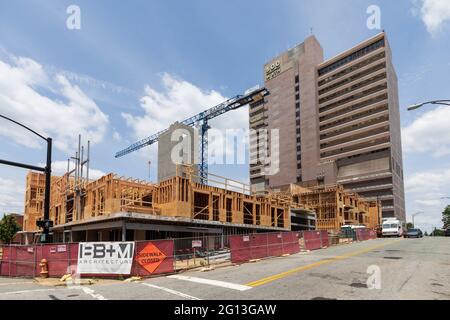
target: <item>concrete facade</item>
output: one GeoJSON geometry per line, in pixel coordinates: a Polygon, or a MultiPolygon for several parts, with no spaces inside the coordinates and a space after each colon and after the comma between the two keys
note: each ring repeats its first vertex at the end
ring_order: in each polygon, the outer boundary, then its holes
{"type": "Polygon", "coordinates": [[[198,175],[198,147],[199,143],[198,136],[198,132],[193,127],[177,123],[172,124],[166,132],[160,135],[158,146],[158,182],[160,182],[176,176],[177,165],[181,164],[186,165],[193,165],[194,170],[193,174],[198,175]]]}
{"type": "Polygon", "coordinates": [[[250,146],[250,177],[253,190],[259,192],[263,190],[301,181],[303,175],[311,174],[303,168],[301,164],[314,165],[318,162],[319,155],[317,129],[318,124],[316,112],[315,68],[323,59],[323,50],[315,37],[311,36],[302,43],[270,61],[264,66],[265,86],[271,94],[263,101],[250,106],[250,129],[258,131],[258,138],[252,136],[250,146]],[[268,171],[267,166],[275,170],[266,175],[268,171]]]}
{"type": "MultiPolygon", "coordinates": [[[[263,181],[267,189],[275,189],[279,186],[297,182],[305,186],[341,184],[348,190],[355,192],[371,201],[381,200],[383,217],[396,217],[405,221],[405,207],[398,90],[396,73],[392,61],[392,54],[385,33],[383,32],[324,62],[321,46],[313,36],[307,38],[305,42],[270,61],[265,67],[265,84],[270,93],[264,102],[265,122],[258,128],[278,129],[280,138],[279,149],[279,173],[272,175],[258,174],[256,165],[250,168],[250,175],[252,187],[263,181]]],[[[251,129],[254,116],[251,111],[259,107],[251,106],[250,111],[251,129]]],[[[268,144],[268,155],[273,152],[268,144]]]]}

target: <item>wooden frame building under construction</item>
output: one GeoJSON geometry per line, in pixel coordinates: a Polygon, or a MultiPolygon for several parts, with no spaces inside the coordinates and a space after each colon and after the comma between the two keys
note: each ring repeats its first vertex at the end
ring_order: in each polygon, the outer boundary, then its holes
{"type": "Polygon", "coordinates": [[[380,203],[375,201],[368,201],[357,194],[346,190],[340,185],[323,185],[310,188],[303,188],[298,186],[291,191],[293,202],[300,206],[308,207],[316,212],[316,228],[319,230],[338,231],[343,225],[363,225],[370,228],[376,228],[381,222],[380,203]]]}
{"type": "MultiPolygon", "coordinates": [[[[171,237],[188,237],[198,234],[230,234],[254,232],[283,231],[290,230],[290,203],[278,197],[249,195],[248,186],[229,179],[210,174],[209,185],[201,184],[189,166],[180,166],[176,176],[156,184],[133,179],[129,179],[110,174],[93,181],[68,173],[61,177],[53,177],[51,188],[51,204],[50,219],[55,222],[52,230],[55,241],[104,241],[127,240],[146,240],[171,237]]],[[[43,177],[40,173],[30,172],[27,177],[27,188],[25,210],[26,223],[25,231],[36,232],[36,221],[43,216],[42,205],[43,198],[41,193],[43,177]]]]}

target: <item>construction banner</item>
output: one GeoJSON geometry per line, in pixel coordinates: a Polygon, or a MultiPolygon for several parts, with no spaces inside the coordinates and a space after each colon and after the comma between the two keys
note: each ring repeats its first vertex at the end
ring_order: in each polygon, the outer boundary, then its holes
{"type": "Polygon", "coordinates": [[[115,274],[126,275],[131,274],[131,268],[133,263],[135,243],[133,242],[86,242],[84,243],[79,243],[78,252],[78,263],[77,270],[78,274],[115,274]]]}

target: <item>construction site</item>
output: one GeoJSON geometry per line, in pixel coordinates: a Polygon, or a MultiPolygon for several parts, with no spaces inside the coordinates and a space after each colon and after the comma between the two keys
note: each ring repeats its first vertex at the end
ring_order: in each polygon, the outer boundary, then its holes
{"type": "MultiPolygon", "coordinates": [[[[323,230],[337,234],[343,226],[363,226],[374,229],[381,224],[383,207],[387,211],[385,195],[370,193],[367,199],[351,189],[347,189],[336,180],[326,178],[328,173],[337,171],[332,162],[313,162],[320,169],[315,175],[308,171],[302,176],[302,163],[318,150],[307,153],[302,161],[301,132],[297,127],[297,153],[295,157],[287,157],[288,149],[280,156],[280,171],[273,176],[264,177],[261,173],[265,166],[270,166],[269,155],[264,153],[265,149],[270,153],[268,142],[272,139],[264,130],[270,127],[271,118],[270,103],[277,95],[271,98],[271,90],[277,92],[272,85],[267,88],[255,87],[220,104],[182,121],[174,123],[167,128],[131,145],[115,154],[116,159],[158,142],[158,182],[153,182],[119,176],[111,173],[95,180],[89,178],[90,152],[89,140],[86,149],[81,144],[81,136],[74,156],[68,158],[66,174],[50,177],[49,203],[45,204],[46,173],[31,171],[27,177],[24,216],[24,238],[26,243],[35,242],[44,224],[43,232],[52,234],[52,242],[145,240],[190,237],[205,235],[223,235],[265,232],[310,230],[323,230]],[[248,184],[236,181],[208,172],[208,139],[209,121],[223,114],[249,105],[250,119],[249,128],[257,131],[257,143],[251,143],[250,154],[250,180],[248,184]],[[172,157],[181,143],[182,147],[177,160],[172,157]],[[295,163],[297,158],[297,172],[288,173],[295,163]]],[[[293,75],[288,84],[298,87],[299,77],[293,75]]],[[[285,142],[294,136],[282,137],[279,145],[286,149],[285,142]]],[[[282,69],[282,63],[273,63],[273,68],[282,69]]],[[[305,45],[316,40],[308,38],[305,45]]],[[[350,181],[361,180],[355,176],[350,181]]],[[[317,102],[309,101],[315,106],[317,102]]]]}

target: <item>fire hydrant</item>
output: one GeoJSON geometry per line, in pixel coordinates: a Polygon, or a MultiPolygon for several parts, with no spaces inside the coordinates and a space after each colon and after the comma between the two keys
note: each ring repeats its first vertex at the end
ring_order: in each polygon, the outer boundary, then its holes
{"type": "Polygon", "coordinates": [[[48,278],[48,263],[46,259],[42,259],[39,265],[41,269],[40,274],[42,278],[48,278]]]}

